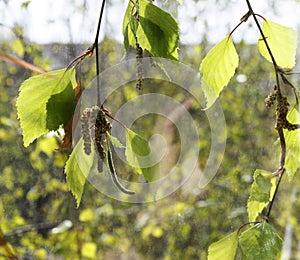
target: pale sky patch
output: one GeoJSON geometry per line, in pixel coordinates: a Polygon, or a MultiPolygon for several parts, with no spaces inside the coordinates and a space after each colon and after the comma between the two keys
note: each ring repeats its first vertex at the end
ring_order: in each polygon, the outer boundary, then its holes
{"type": "MultiPolygon", "coordinates": [[[[42,44],[54,42],[67,43],[71,42],[80,43],[88,43],[93,41],[98,20],[101,1],[95,0],[88,0],[86,10],[81,8],[83,0],[32,0],[27,9],[20,7],[23,0],[9,0],[7,4],[0,0],[0,22],[6,26],[11,27],[17,24],[25,27],[25,36],[32,41],[42,44]]],[[[224,38],[237,23],[238,25],[239,20],[247,11],[246,1],[237,0],[229,1],[225,6],[221,4],[215,4],[215,1],[203,0],[196,2],[188,0],[183,0],[183,4],[179,5],[178,12],[175,10],[165,10],[178,15],[178,19],[181,30],[181,42],[187,44],[194,44],[202,42],[205,31],[210,42],[217,42],[224,38]]],[[[268,19],[286,26],[295,28],[299,27],[299,22],[300,4],[295,0],[280,0],[276,1],[277,10],[274,10],[270,5],[273,1],[268,0],[262,1],[252,1],[253,9],[258,13],[268,19]]],[[[102,38],[106,32],[111,37],[121,42],[123,41],[122,30],[122,23],[127,1],[109,0],[106,8],[100,35],[102,38]]],[[[244,39],[249,42],[256,42],[259,35],[255,27],[249,29],[249,24],[253,24],[252,19],[250,23],[245,24],[235,33],[234,38],[236,40],[244,39]]],[[[11,34],[7,28],[0,26],[0,38],[8,38],[11,34]]],[[[164,7],[168,6],[164,0],[164,7]]]]}

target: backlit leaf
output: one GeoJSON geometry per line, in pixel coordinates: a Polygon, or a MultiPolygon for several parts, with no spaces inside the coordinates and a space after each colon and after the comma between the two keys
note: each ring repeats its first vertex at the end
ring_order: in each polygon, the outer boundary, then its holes
{"type": "Polygon", "coordinates": [[[178,52],[179,30],[176,20],[168,13],[146,0],[139,0],[138,7],[139,15],[137,20],[134,13],[136,10],[131,2],[128,5],[124,19],[123,24],[124,45],[126,50],[128,49],[129,45],[136,48],[136,39],[141,47],[141,48],[146,49],[153,57],[161,57],[176,60],[178,60],[178,52]]]}
{"type": "Polygon", "coordinates": [[[120,141],[115,137],[109,134],[109,138],[112,144],[116,147],[120,148],[124,148],[124,147],[120,141]]]}
{"type": "Polygon", "coordinates": [[[254,174],[254,181],[251,187],[251,191],[247,206],[248,207],[248,211],[249,221],[251,222],[255,221],[257,217],[267,205],[268,205],[274,194],[276,185],[276,179],[273,175],[272,173],[262,170],[256,170],[254,174]]]}
{"type": "MultiPolygon", "coordinates": [[[[63,126],[64,132],[64,136],[61,144],[59,149],[63,150],[64,149],[70,149],[72,146],[72,129],[74,116],[72,113],[72,115],[69,119],[63,126]]],[[[80,98],[82,93],[82,91],[81,83],[79,80],[77,84],[77,85],[74,89],[75,97],[77,103],[80,98]]],[[[76,121],[76,117],[75,115],[75,119],[76,121]]]]}
{"type": "Polygon", "coordinates": [[[254,226],[242,233],[239,239],[240,244],[243,255],[243,259],[252,260],[264,260],[277,259],[278,256],[281,250],[282,244],[282,239],[278,235],[272,226],[265,222],[263,222],[254,226]]]}
{"type": "Polygon", "coordinates": [[[66,124],[70,118],[73,114],[76,106],[75,95],[71,84],[67,84],[69,85],[61,92],[57,94],[51,96],[46,105],[47,115],[46,122],[46,126],[47,130],[54,130],[58,129],[61,125],[66,124]]]}
{"type": "Polygon", "coordinates": [[[171,15],[145,0],[141,0],[139,3],[139,26],[137,30],[137,38],[140,45],[143,49],[147,49],[152,56],[156,57],[160,57],[178,60],[178,50],[179,30],[178,25],[176,21],[171,15]]]}
{"type": "Polygon", "coordinates": [[[215,101],[218,97],[220,93],[223,89],[229,82],[231,78],[234,74],[239,62],[239,58],[235,48],[232,41],[231,37],[226,37],[211,50],[203,60],[200,66],[201,80],[203,90],[207,100],[207,104],[206,107],[209,108],[215,101]]]}
{"type": "Polygon", "coordinates": [[[235,231],[222,239],[210,245],[208,249],[208,260],[220,260],[218,259],[227,260],[234,260],[238,244],[238,233],[239,232],[235,231]]]}
{"type": "Polygon", "coordinates": [[[59,126],[67,122],[73,113],[76,105],[75,96],[73,89],[75,78],[75,70],[68,70],[62,69],[45,74],[34,76],[24,81],[20,88],[19,96],[17,100],[18,118],[20,119],[21,127],[23,131],[23,138],[25,147],[37,138],[51,130],[55,130],[59,128],[59,126]]]}
{"type": "MultiPolygon", "coordinates": [[[[296,172],[300,167],[300,129],[299,129],[292,131],[284,130],[284,134],[286,141],[287,152],[286,155],[286,162],[285,166],[290,180],[292,180],[293,177],[296,172]]],[[[289,113],[287,117],[287,118],[291,123],[295,123],[300,124],[300,109],[299,105],[296,105],[289,113]]]]}
{"type": "Polygon", "coordinates": [[[128,162],[131,166],[136,168],[138,173],[142,174],[147,181],[151,181],[153,179],[154,175],[154,168],[152,167],[147,167],[147,165],[152,162],[149,158],[150,152],[151,154],[151,149],[148,142],[140,136],[128,128],[126,131],[126,150],[125,152],[126,158],[128,162]]]}
{"type": "MultiPolygon", "coordinates": [[[[276,62],[280,67],[285,68],[293,68],[295,64],[296,51],[297,47],[297,34],[295,30],[291,28],[280,25],[271,21],[266,20],[263,22],[262,29],[263,31],[269,46],[272,52],[276,62]]],[[[260,52],[268,61],[272,62],[272,61],[261,35],[258,42],[258,48],[260,52]]]]}
{"type": "Polygon", "coordinates": [[[77,205],[77,207],[79,206],[87,177],[90,171],[93,164],[94,153],[94,149],[91,149],[91,154],[89,155],[86,154],[83,149],[83,141],[84,140],[80,139],[74,148],[71,154],[66,163],[65,169],[67,184],[70,190],[75,197],[77,205]]]}
{"type": "Polygon", "coordinates": [[[126,51],[128,50],[129,46],[136,47],[136,31],[138,26],[138,22],[134,16],[133,12],[134,10],[134,6],[131,1],[129,1],[124,18],[123,23],[123,28],[124,42],[124,46],[126,51]]]}

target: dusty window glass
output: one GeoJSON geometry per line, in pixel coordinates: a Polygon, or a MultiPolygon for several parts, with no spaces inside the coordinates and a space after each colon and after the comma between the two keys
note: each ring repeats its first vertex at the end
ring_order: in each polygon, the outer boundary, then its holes
{"type": "MultiPolygon", "coordinates": [[[[71,111],[70,118],[61,118],[59,114],[52,113],[45,125],[64,121],[56,131],[48,131],[24,148],[24,133],[20,124],[18,100],[21,94],[20,87],[29,78],[40,73],[31,71],[30,63],[46,71],[57,71],[65,68],[76,58],[86,53],[93,44],[101,5],[98,1],[0,1],[0,14],[3,18],[0,24],[0,205],[0,258],[21,259],[123,259],[206,259],[209,246],[249,222],[247,205],[255,171],[260,168],[271,173],[277,170],[280,158],[280,143],[275,128],[276,106],[265,107],[273,91],[275,79],[272,65],[260,55],[256,44],[260,34],[251,21],[233,34],[233,41],[239,56],[239,66],[217,102],[210,110],[204,110],[205,100],[199,76],[199,65],[210,49],[227,35],[245,14],[248,5],[234,1],[215,1],[208,3],[199,1],[157,1],[153,3],[171,13],[178,21],[181,34],[179,56],[181,63],[152,58],[148,51],[139,54],[132,46],[124,56],[122,24],[126,6],[122,1],[108,1],[104,13],[99,42],[99,85],[96,77],[95,50],[76,67],[70,87],[67,83],[63,91],[75,91],[74,100],[65,106],[61,99],[64,94],[46,99],[44,106],[39,106],[41,99],[21,103],[23,108],[28,106],[28,119],[33,118],[31,134],[35,134],[34,120],[40,125],[42,111],[71,111]],[[66,180],[66,163],[75,145],[80,144],[83,122],[89,124],[91,151],[81,142],[81,152],[75,154],[81,168],[94,156],[84,177],[84,189],[79,208],[66,180]],[[125,194],[123,188],[133,190],[135,195],[125,194]],[[88,120],[81,116],[85,108],[88,115],[88,120]],[[131,156],[132,151],[137,152],[140,157],[131,156]],[[79,100],[79,88],[82,93],[79,100]],[[158,170],[159,174],[151,175],[158,170]]],[[[299,254],[299,235],[297,224],[299,212],[298,189],[298,165],[294,163],[295,175],[291,183],[287,175],[283,177],[269,220],[283,240],[282,255],[288,259],[299,254]]],[[[298,27],[297,15],[290,11],[299,8],[299,3],[273,2],[266,4],[253,3],[253,8],[265,17],[293,28],[298,27]]],[[[47,88],[53,88],[53,93],[65,83],[55,86],[50,75],[48,84],[41,84],[32,95],[42,97],[47,88]]],[[[298,94],[299,78],[296,74],[287,76],[298,94]]],[[[292,108],[296,101],[292,88],[285,91],[292,108]]],[[[297,51],[296,70],[299,62],[297,51]]]]}

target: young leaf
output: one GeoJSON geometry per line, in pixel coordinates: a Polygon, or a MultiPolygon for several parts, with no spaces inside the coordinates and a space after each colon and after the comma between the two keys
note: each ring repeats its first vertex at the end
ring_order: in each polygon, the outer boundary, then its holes
{"type": "Polygon", "coordinates": [[[137,7],[138,13],[138,19],[134,16],[135,8],[131,1],[128,5],[124,18],[123,24],[124,46],[127,51],[129,46],[136,48],[136,43],[138,42],[142,49],[146,49],[153,57],[161,57],[176,60],[178,60],[178,52],[179,30],[177,22],[171,15],[145,0],[140,0],[137,7]]]}
{"type": "Polygon", "coordinates": [[[234,74],[239,62],[239,58],[235,48],[232,41],[231,37],[226,37],[211,50],[203,60],[200,66],[200,72],[202,77],[201,81],[204,93],[206,97],[207,101],[206,107],[209,108],[215,101],[218,97],[220,93],[223,89],[228,83],[231,78],[234,74]]]}
{"type": "Polygon", "coordinates": [[[137,171],[144,176],[144,177],[147,181],[151,181],[153,179],[154,175],[154,168],[152,167],[143,167],[143,165],[147,164],[147,162],[151,161],[146,157],[145,159],[145,156],[149,156],[150,152],[151,154],[151,149],[147,141],[137,134],[128,128],[126,131],[126,149],[125,153],[127,161],[128,161],[131,166],[137,168],[137,171]]]}
{"type": "MultiPolygon", "coordinates": [[[[262,25],[262,29],[277,64],[278,65],[283,68],[293,68],[295,64],[296,51],[297,47],[297,34],[295,30],[291,28],[280,25],[271,21],[265,20],[262,25]]],[[[265,57],[268,61],[272,62],[272,61],[270,56],[261,35],[258,41],[258,48],[262,56],[265,57]]]]}
{"type": "Polygon", "coordinates": [[[138,26],[138,22],[136,18],[135,18],[133,14],[134,6],[132,2],[130,1],[129,1],[124,18],[123,23],[123,27],[124,43],[124,47],[127,52],[130,45],[131,46],[135,48],[136,48],[136,31],[138,26]]]}
{"type": "Polygon", "coordinates": [[[70,118],[73,114],[76,106],[75,96],[74,91],[71,84],[68,84],[64,90],[58,94],[52,95],[46,104],[47,117],[46,118],[46,126],[47,130],[54,130],[58,129],[61,125],[67,123],[70,118]]]}
{"type": "MultiPolygon", "coordinates": [[[[74,116],[72,113],[72,115],[69,119],[64,125],[63,123],[64,135],[64,136],[61,144],[59,149],[70,149],[72,146],[72,129],[74,116]]],[[[76,100],[77,103],[80,98],[82,93],[82,91],[81,83],[79,80],[77,84],[77,85],[74,89],[75,96],[76,100]]],[[[72,84],[73,86],[73,83],[72,84]]],[[[75,117],[76,119],[76,116],[75,117]]]]}
{"type": "Polygon", "coordinates": [[[113,145],[114,146],[118,148],[124,148],[124,147],[120,141],[115,137],[109,134],[108,135],[110,140],[113,145]]]}
{"type": "MultiPolygon", "coordinates": [[[[286,155],[286,161],[285,165],[290,181],[293,177],[296,172],[300,167],[300,129],[292,131],[284,130],[284,134],[286,141],[287,152],[286,155]]],[[[287,117],[288,121],[292,123],[300,123],[300,109],[299,105],[296,105],[289,113],[287,117]]]]}
{"type": "Polygon", "coordinates": [[[238,244],[238,233],[239,232],[235,231],[222,239],[210,245],[208,249],[208,260],[220,260],[218,259],[227,260],[234,260],[238,244]]]}
{"type": "Polygon", "coordinates": [[[66,163],[65,168],[66,178],[67,184],[70,190],[75,197],[78,208],[79,207],[86,180],[86,178],[90,171],[93,164],[94,153],[94,149],[91,149],[92,153],[89,155],[86,154],[83,149],[83,141],[84,140],[80,139],[74,148],[71,154],[66,163]]]}
{"type": "Polygon", "coordinates": [[[178,25],[176,21],[171,15],[145,0],[139,0],[139,24],[136,35],[139,43],[142,48],[148,50],[151,55],[155,57],[161,57],[176,60],[178,60],[178,52],[179,30],[178,25]]]}
{"type": "Polygon", "coordinates": [[[278,256],[281,250],[282,244],[282,240],[276,232],[272,226],[265,222],[256,225],[250,228],[241,234],[239,241],[244,258],[248,260],[264,260],[277,259],[278,256]]]}
{"type": "Polygon", "coordinates": [[[75,81],[75,70],[68,70],[62,69],[45,74],[34,76],[24,81],[20,88],[17,103],[18,115],[23,133],[24,146],[26,147],[37,138],[51,130],[56,130],[62,124],[66,123],[72,115],[76,105],[75,96],[73,89],[73,85],[75,81]]]}
{"type": "Polygon", "coordinates": [[[254,181],[251,187],[251,191],[247,206],[248,207],[248,211],[249,221],[251,222],[255,221],[257,217],[267,205],[268,205],[274,194],[276,185],[276,178],[269,172],[261,170],[256,170],[254,174],[254,181]]]}

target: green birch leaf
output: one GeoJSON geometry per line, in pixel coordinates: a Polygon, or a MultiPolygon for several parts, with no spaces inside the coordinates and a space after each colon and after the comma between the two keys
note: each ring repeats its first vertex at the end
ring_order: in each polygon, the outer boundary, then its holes
{"type": "Polygon", "coordinates": [[[19,96],[17,100],[17,105],[18,115],[23,133],[24,146],[26,147],[37,138],[50,131],[58,129],[60,125],[65,124],[69,119],[73,113],[76,105],[75,95],[73,90],[76,86],[75,74],[75,70],[67,70],[64,69],[50,72],[46,75],[38,75],[30,78],[23,82],[19,90],[19,96]]]}
{"type": "Polygon", "coordinates": [[[235,231],[222,239],[210,245],[208,249],[208,260],[220,260],[218,259],[227,260],[234,260],[235,258],[237,248],[238,244],[238,233],[239,232],[235,231]]]}
{"type": "Polygon", "coordinates": [[[268,205],[272,198],[274,194],[276,186],[276,179],[273,175],[272,173],[262,170],[256,170],[254,174],[254,181],[251,187],[251,191],[247,206],[248,210],[249,221],[254,222],[259,214],[261,213],[264,208],[268,205]]]}
{"type": "Polygon", "coordinates": [[[139,25],[137,29],[136,34],[138,42],[142,48],[147,50],[152,56],[157,57],[161,57],[170,59],[174,60],[178,60],[178,49],[179,33],[179,29],[178,25],[176,21],[171,15],[145,0],[139,0],[139,25]]]}
{"type": "Polygon", "coordinates": [[[109,134],[109,138],[111,142],[113,145],[114,146],[118,148],[125,148],[119,140],[115,137],[109,134]]]}
{"type": "Polygon", "coordinates": [[[277,259],[281,251],[282,245],[282,240],[276,232],[272,226],[265,222],[256,225],[243,232],[240,237],[239,241],[243,255],[243,259],[252,260],[264,260],[277,259]]]}
{"type": "Polygon", "coordinates": [[[202,87],[207,100],[206,108],[208,109],[215,101],[218,97],[220,93],[223,89],[229,82],[239,64],[239,58],[231,38],[232,37],[228,36],[219,43],[213,48],[210,51],[203,60],[200,66],[201,80],[202,87]]]}
{"type": "Polygon", "coordinates": [[[128,51],[129,46],[136,48],[136,31],[138,26],[138,22],[135,17],[134,17],[132,12],[134,11],[134,5],[129,1],[125,14],[123,21],[123,27],[124,45],[125,51],[128,51]]]}
{"type": "Polygon", "coordinates": [[[93,165],[94,151],[93,146],[91,150],[92,151],[90,155],[85,154],[83,147],[83,142],[82,137],[76,145],[73,150],[66,163],[65,168],[66,178],[67,184],[70,190],[76,199],[77,207],[79,207],[81,200],[83,192],[86,179],[93,165]]]}
{"type": "Polygon", "coordinates": [[[126,30],[126,26],[127,27],[130,21],[131,17],[131,12],[133,9],[133,5],[131,1],[128,1],[128,3],[125,13],[123,20],[122,29],[123,36],[126,30]]]}
{"type": "Polygon", "coordinates": [[[143,175],[146,180],[149,181],[153,180],[154,176],[154,167],[145,167],[143,166],[148,165],[149,161],[151,164],[151,160],[149,158],[150,152],[151,154],[151,149],[148,142],[136,133],[129,129],[126,129],[126,148],[125,152],[126,158],[129,164],[136,169],[138,173],[143,175]]]}
{"type": "MultiPolygon", "coordinates": [[[[296,172],[300,167],[300,129],[298,129],[293,131],[284,130],[284,134],[286,141],[286,146],[287,150],[286,157],[286,161],[285,165],[289,179],[290,181],[294,176],[296,172]]],[[[295,105],[293,109],[288,114],[287,118],[291,123],[296,124],[300,124],[300,109],[299,105],[295,105]]]]}
{"type": "Polygon", "coordinates": [[[126,52],[130,46],[136,48],[136,43],[138,42],[141,48],[148,51],[153,57],[161,57],[174,60],[178,60],[179,27],[175,19],[168,13],[162,10],[148,1],[144,0],[140,0],[137,6],[139,13],[139,21],[135,16],[136,9],[130,1],[129,3],[124,17],[123,24],[124,45],[126,52]]]}
{"type": "Polygon", "coordinates": [[[61,125],[67,123],[70,118],[74,113],[76,106],[76,101],[74,91],[72,84],[68,84],[66,88],[60,93],[51,96],[46,105],[47,115],[46,122],[46,126],[47,130],[57,130],[60,126],[61,125]]]}
{"type": "MultiPolygon", "coordinates": [[[[291,28],[280,25],[271,21],[266,20],[263,22],[262,29],[267,41],[270,48],[276,61],[277,65],[283,68],[292,68],[295,66],[295,62],[297,45],[297,34],[295,30],[291,28]]],[[[262,56],[266,58],[269,62],[273,62],[272,61],[264,42],[261,35],[258,41],[258,48],[262,56]]]]}

